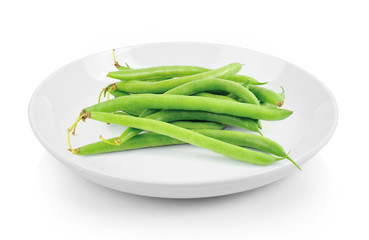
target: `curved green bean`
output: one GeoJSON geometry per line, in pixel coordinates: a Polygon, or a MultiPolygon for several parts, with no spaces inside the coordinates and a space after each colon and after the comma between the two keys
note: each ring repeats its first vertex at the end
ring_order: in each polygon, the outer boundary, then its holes
{"type": "MultiPolygon", "coordinates": [[[[196,129],[192,131],[232,144],[239,146],[252,148],[281,157],[285,157],[291,161],[295,166],[301,170],[301,168],[290,158],[281,145],[274,141],[268,138],[260,136],[242,132],[223,130],[196,129]]],[[[77,151],[79,155],[87,155],[111,152],[128,150],[142,148],[158,146],[163,146],[179,144],[183,144],[183,142],[169,137],[153,133],[142,133],[130,139],[120,146],[115,146],[107,144],[101,141],[83,146],[77,151]]],[[[117,138],[113,138],[109,141],[117,140],[117,138]]]]}
{"type": "Polygon", "coordinates": [[[171,124],[155,120],[122,115],[117,115],[109,113],[99,112],[91,112],[85,115],[87,117],[95,120],[137,128],[171,137],[190,144],[204,148],[231,158],[237,160],[252,164],[263,165],[268,165],[285,158],[279,158],[260,152],[254,151],[231,144],[212,138],[206,136],[171,124]]]}
{"type": "Polygon", "coordinates": [[[284,109],[274,109],[253,104],[234,102],[226,100],[207,98],[196,96],[173,95],[165,94],[161,95],[153,94],[135,94],[133,95],[123,96],[99,103],[86,108],[82,112],[82,114],[93,111],[108,112],[114,112],[122,110],[127,107],[136,107],[140,109],[165,109],[188,110],[205,111],[209,112],[225,114],[242,117],[272,121],[285,119],[291,115],[292,111],[284,109]]]}
{"type": "Polygon", "coordinates": [[[157,67],[144,68],[132,69],[128,69],[126,68],[122,70],[109,72],[107,77],[109,77],[121,80],[133,80],[131,79],[140,80],[146,80],[155,79],[160,80],[164,78],[181,77],[206,72],[210,70],[201,67],[193,66],[159,66],[157,67]]]}
{"type": "MultiPolygon", "coordinates": [[[[195,111],[171,110],[164,110],[157,112],[147,116],[144,118],[151,119],[166,122],[171,122],[181,120],[198,120],[216,122],[222,124],[233,126],[245,129],[252,131],[257,132],[262,135],[255,120],[246,118],[242,118],[229,115],[220,114],[207,112],[195,111]]],[[[128,128],[121,135],[118,140],[115,141],[115,144],[123,144],[124,142],[142,132],[142,129],[128,128]]]]}
{"type": "MultiPolygon", "coordinates": [[[[240,63],[232,63],[220,68],[206,72],[195,74],[193,75],[164,80],[157,82],[138,81],[134,80],[121,82],[116,83],[117,90],[133,93],[163,93],[171,89],[183,84],[193,81],[208,78],[223,78],[234,75],[236,73],[241,70],[242,66],[240,63]]],[[[123,71],[117,71],[120,72],[130,71],[129,70],[125,70],[123,71]]]]}
{"type": "Polygon", "coordinates": [[[270,139],[266,137],[244,132],[233,131],[225,130],[219,131],[212,130],[202,129],[196,131],[207,136],[214,138],[236,145],[240,146],[253,148],[278,156],[286,158],[287,154],[281,145],[270,139]]]}
{"type": "MultiPolygon", "coordinates": [[[[125,64],[128,66],[120,66],[118,62],[116,61],[114,56],[115,65],[119,71],[110,72],[108,76],[116,79],[123,80],[139,80],[143,81],[148,80],[161,80],[176,77],[180,77],[185,76],[211,71],[211,69],[195,66],[180,66],[176,65],[164,66],[160,66],[147,68],[133,69],[129,67],[127,63],[125,64]]],[[[262,85],[268,82],[262,83],[258,82],[256,79],[249,76],[241,75],[234,75],[226,78],[227,79],[235,82],[244,83],[249,82],[254,85],[262,85]]]]}
{"type": "MultiPolygon", "coordinates": [[[[171,145],[184,143],[176,139],[172,138],[166,136],[153,133],[142,133],[127,141],[123,144],[119,145],[111,145],[101,141],[85,145],[79,148],[76,152],[79,155],[88,155],[106,153],[120,151],[130,150],[150,147],[171,145]]],[[[170,123],[177,126],[189,129],[192,129],[196,131],[201,130],[206,128],[208,129],[212,128],[215,130],[222,129],[225,125],[208,122],[195,122],[177,121],[170,123]]],[[[120,138],[112,138],[107,141],[115,141],[120,138]]]]}
{"type": "Polygon", "coordinates": [[[287,154],[282,146],[276,142],[270,139],[263,136],[256,135],[248,133],[242,132],[223,130],[217,130],[199,129],[194,131],[216,139],[229,143],[240,146],[252,148],[275,155],[275,156],[284,157],[291,161],[297,168],[301,169],[287,154]]]}
{"type": "Polygon", "coordinates": [[[189,82],[174,88],[164,93],[166,94],[177,95],[192,95],[201,92],[213,90],[222,90],[231,93],[240,98],[244,101],[254,104],[259,105],[259,101],[252,92],[245,87],[237,83],[227,80],[220,79],[216,78],[209,78],[205,79],[189,82]]]}

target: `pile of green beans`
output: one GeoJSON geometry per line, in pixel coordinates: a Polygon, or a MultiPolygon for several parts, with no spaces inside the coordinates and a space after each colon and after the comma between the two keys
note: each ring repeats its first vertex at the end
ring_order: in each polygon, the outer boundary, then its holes
{"type": "Polygon", "coordinates": [[[261,134],[261,120],[270,121],[276,121],[286,119],[291,115],[292,111],[280,108],[285,100],[284,88],[280,94],[259,85],[264,84],[251,77],[238,74],[244,65],[235,62],[213,70],[197,66],[162,66],[134,69],[127,64],[123,67],[117,62],[113,50],[114,64],[118,70],[109,72],[107,76],[121,81],[111,83],[101,91],[98,103],[84,108],[75,122],[68,130],[68,150],[77,155],[90,155],[152,147],[182,144],[186,143],[204,148],[236,160],[258,165],[268,165],[286,158],[301,170],[299,166],[290,158],[281,145],[261,134]],[[107,123],[122,125],[128,127],[120,136],[110,139],[105,139],[100,135],[100,141],[76,148],[71,147],[70,131],[74,135],[79,120],[91,119],[107,123]],[[244,132],[224,130],[228,125],[251,132],[244,132]],[[106,101],[100,101],[103,93],[106,101]],[[111,94],[114,99],[109,99],[111,94]],[[250,133],[255,132],[261,135],[250,133]]]}

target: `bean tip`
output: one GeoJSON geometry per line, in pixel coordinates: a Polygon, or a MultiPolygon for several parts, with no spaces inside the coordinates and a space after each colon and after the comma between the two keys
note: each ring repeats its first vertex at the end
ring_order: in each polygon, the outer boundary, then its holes
{"type": "Polygon", "coordinates": [[[289,151],[285,158],[287,159],[301,171],[302,171],[301,167],[294,161],[288,156],[290,152],[291,151],[289,151]]]}

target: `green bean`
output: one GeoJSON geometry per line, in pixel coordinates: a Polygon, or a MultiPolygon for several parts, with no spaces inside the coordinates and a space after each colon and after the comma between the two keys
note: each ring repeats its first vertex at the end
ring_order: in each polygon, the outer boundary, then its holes
{"type": "MultiPolygon", "coordinates": [[[[263,153],[247,149],[212,138],[206,136],[171,124],[155,120],[154,120],[123,115],[115,115],[110,113],[98,112],[91,112],[85,115],[87,117],[99,121],[122,125],[137,128],[171,137],[190,144],[204,148],[231,158],[237,160],[252,164],[263,165],[268,165],[285,158],[279,158],[263,153]]],[[[78,153],[78,150],[73,151],[78,153]]]]}
{"type": "Polygon", "coordinates": [[[251,86],[250,85],[249,90],[255,94],[255,95],[260,101],[270,103],[280,107],[283,105],[285,96],[284,94],[284,90],[282,87],[282,92],[280,93],[279,94],[269,89],[268,89],[261,87],[255,86],[251,86]]]}
{"type": "Polygon", "coordinates": [[[93,111],[110,112],[114,112],[122,110],[128,106],[134,106],[140,109],[166,109],[189,110],[204,111],[225,114],[242,117],[272,121],[285,119],[292,114],[292,111],[284,109],[274,109],[253,104],[234,102],[226,100],[207,98],[196,96],[170,95],[165,94],[161,95],[153,94],[135,94],[133,95],[123,96],[96,104],[86,108],[82,112],[82,114],[93,111]]]}
{"type": "MultiPolygon", "coordinates": [[[[127,66],[121,66],[116,59],[115,54],[115,49],[113,49],[113,56],[114,64],[118,70],[123,71],[122,73],[116,72],[112,72],[108,74],[115,76],[114,78],[122,80],[147,80],[154,79],[161,80],[175,77],[186,76],[200,73],[208,71],[211,71],[211,69],[195,66],[162,66],[147,68],[136,69],[132,69],[126,62],[125,65],[127,66]]],[[[268,82],[260,83],[255,79],[249,76],[241,75],[234,75],[226,78],[236,82],[243,83],[250,82],[250,84],[257,85],[262,85],[268,82]]]]}
{"type": "Polygon", "coordinates": [[[201,92],[196,94],[195,95],[195,96],[199,96],[212,98],[223,99],[223,100],[236,101],[236,100],[230,97],[222,95],[215,94],[207,92],[201,92]]]}
{"type": "Polygon", "coordinates": [[[270,153],[274,155],[282,157],[286,157],[287,155],[284,150],[283,147],[274,141],[266,137],[253,134],[249,133],[234,131],[224,130],[220,131],[208,130],[205,129],[196,131],[207,136],[214,138],[236,145],[240,146],[254,148],[266,152],[270,153]]]}
{"type": "MultiPolygon", "coordinates": [[[[213,78],[217,77],[221,78],[231,76],[241,70],[242,65],[239,63],[232,63],[220,68],[210,71],[187,76],[170,79],[157,82],[137,81],[136,80],[121,82],[116,83],[117,90],[133,93],[163,93],[171,89],[183,84],[193,81],[208,78],[213,78]]],[[[120,71],[121,72],[125,72],[130,70],[120,71]]]]}
{"type": "Polygon", "coordinates": [[[180,77],[202,73],[208,71],[207,69],[201,67],[191,66],[161,66],[157,67],[144,68],[134,69],[125,69],[122,71],[113,71],[108,73],[108,77],[109,77],[121,80],[133,80],[131,79],[140,80],[158,79],[160,80],[164,78],[180,77]]]}
{"type": "MultiPolygon", "coordinates": [[[[93,143],[80,147],[77,151],[78,155],[88,155],[105,153],[112,152],[129,150],[150,147],[171,145],[178,144],[183,144],[183,142],[166,136],[153,133],[142,133],[127,141],[121,145],[111,145],[101,141],[93,143]]],[[[179,121],[170,123],[183,128],[198,130],[207,129],[221,130],[225,125],[209,122],[195,122],[179,121]]],[[[115,141],[120,138],[112,138],[107,141],[115,141]]]]}
{"type": "MultiPolygon", "coordinates": [[[[207,112],[195,111],[171,110],[164,110],[157,112],[147,116],[144,118],[152,119],[165,122],[171,122],[181,120],[198,120],[216,122],[222,124],[234,126],[253,131],[260,133],[262,135],[259,129],[255,120],[246,118],[242,118],[229,115],[220,114],[207,112]]],[[[127,130],[122,133],[118,140],[115,140],[114,144],[118,145],[123,143],[143,131],[141,129],[127,128],[127,130]]]]}
{"type": "MultiPolygon", "coordinates": [[[[161,80],[176,77],[180,77],[185,76],[211,71],[211,69],[195,66],[162,66],[146,68],[136,69],[131,69],[126,62],[126,66],[120,66],[115,58],[115,54],[113,51],[113,56],[115,65],[119,71],[110,72],[108,76],[114,78],[121,80],[139,80],[143,81],[152,79],[161,80]]],[[[258,82],[257,80],[251,77],[243,75],[235,75],[225,78],[235,82],[244,83],[249,81],[252,85],[262,85],[268,82],[262,83],[258,82]]]]}
{"type": "Polygon", "coordinates": [[[234,131],[222,130],[223,131],[217,130],[200,129],[195,131],[197,132],[213,138],[229,143],[239,146],[248,147],[252,148],[275,155],[280,157],[284,157],[291,161],[295,166],[301,170],[301,168],[290,158],[281,145],[274,141],[268,138],[248,133],[234,131]]]}
{"type": "Polygon", "coordinates": [[[175,121],[173,122],[169,122],[172,124],[183,128],[190,129],[207,129],[216,130],[220,130],[224,129],[225,125],[219,123],[213,122],[199,121],[195,122],[191,121],[175,121]]]}
{"type": "MultiPolygon", "coordinates": [[[[268,138],[256,135],[240,132],[224,130],[194,129],[193,131],[234,145],[252,148],[275,155],[275,156],[284,157],[291,161],[295,166],[301,170],[301,168],[290,158],[281,145],[274,141],[268,138]]],[[[87,155],[127,150],[150,147],[172,145],[179,144],[183,144],[183,142],[169,137],[153,133],[142,133],[130,139],[120,146],[115,146],[107,144],[101,141],[80,147],[77,151],[79,155],[87,155]]],[[[118,138],[111,138],[110,141],[116,140],[118,138]]]]}
{"type": "Polygon", "coordinates": [[[213,78],[209,78],[205,79],[189,82],[174,88],[164,93],[166,94],[177,95],[192,95],[200,92],[212,90],[221,90],[229,92],[242,99],[243,101],[258,105],[259,105],[259,101],[252,92],[245,87],[237,83],[230,81],[221,79],[213,78]]]}

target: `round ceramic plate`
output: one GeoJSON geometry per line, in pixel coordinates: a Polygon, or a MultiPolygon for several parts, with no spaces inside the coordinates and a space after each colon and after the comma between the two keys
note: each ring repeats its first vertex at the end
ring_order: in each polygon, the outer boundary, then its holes
{"type": "MultiPolygon", "coordinates": [[[[56,158],[82,176],[91,181],[113,189],[129,193],[149,196],[171,198],[196,198],[217,196],[235,193],[259,187],[278,180],[295,171],[300,171],[287,160],[283,160],[268,166],[258,166],[236,161],[201,148],[189,145],[168,146],[89,156],[76,156],[67,151],[67,128],[74,122],[82,108],[97,103],[98,95],[101,89],[115,80],[106,78],[107,72],[115,70],[111,50],[87,57],[66,65],[44,80],[35,92],[30,102],[29,111],[29,119],[34,132],[44,147],[56,158]]],[[[174,42],[146,44],[117,49],[116,56],[121,63],[127,62],[132,68],[138,68],[165,65],[195,65],[210,68],[217,68],[232,62],[239,62],[245,64],[240,73],[251,76],[262,82],[269,82],[265,87],[280,92],[280,86],[284,87],[286,95],[285,103],[283,107],[295,111],[287,120],[270,122],[262,121],[264,135],[280,143],[287,151],[291,151],[290,155],[301,167],[328,142],[334,131],[337,123],[338,113],[336,101],[328,89],[315,77],[298,67],[278,58],[251,50],[232,46],[204,43],[174,42]]],[[[107,137],[118,136],[126,127],[110,125],[87,119],[86,123],[79,123],[76,136],[71,137],[73,147],[78,147],[99,140],[100,133],[107,137]]]]}

